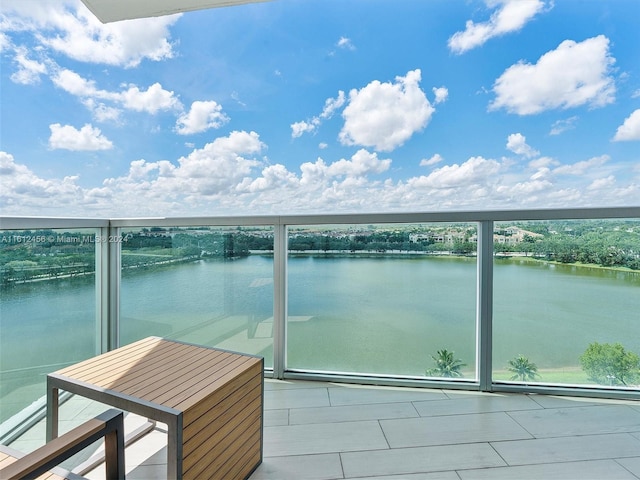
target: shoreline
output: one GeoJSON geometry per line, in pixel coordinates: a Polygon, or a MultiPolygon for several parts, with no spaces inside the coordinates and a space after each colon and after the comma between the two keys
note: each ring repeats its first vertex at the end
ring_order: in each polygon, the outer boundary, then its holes
{"type": "MultiPolygon", "coordinates": [[[[308,250],[304,251],[289,251],[289,257],[360,258],[445,258],[469,260],[477,258],[476,253],[466,254],[458,254],[447,251],[386,250],[382,251],[370,250],[357,251],[343,250],[308,250]]],[[[540,264],[581,269],[631,274],[640,276],[640,270],[634,270],[627,267],[614,267],[578,262],[566,263],[535,257],[526,252],[498,252],[494,254],[494,260],[522,263],[540,264]]],[[[121,270],[144,270],[157,266],[165,266],[214,259],[219,259],[219,257],[184,257],[170,258],[166,255],[156,255],[145,253],[123,252],[123,256],[139,255],[154,258],[162,258],[164,260],[143,264],[123,266],[121,270]]],[[[12,279],[3,283],[1,288],[5,288],[32,283],[60,280],[76,277],[83,277],[94,275],[94,271],[57,275],[39,275],[28,279],[16,280],[12,279]]],[[[250,250],[249,255],[273,257],[273,250],[250,250]]]]}

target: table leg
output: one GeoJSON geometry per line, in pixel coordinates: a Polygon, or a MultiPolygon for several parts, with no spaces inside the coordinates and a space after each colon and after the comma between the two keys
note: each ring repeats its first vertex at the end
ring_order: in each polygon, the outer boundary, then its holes
{"type": "Polygon", "coordinates": [[[46,421],[46,441],[49,442],[58,436],[58,424],[59,416],[58,412],[59,406],[59,390],[49,384],[49,378],[47,381],[47,398],[46,421]]]}
{"type": "Polygon", "coordinates": [[[182,421],[181,414],[172,417],[167,426],[168,431],[167,460],[167,479],[182,479],[182,421]]]}

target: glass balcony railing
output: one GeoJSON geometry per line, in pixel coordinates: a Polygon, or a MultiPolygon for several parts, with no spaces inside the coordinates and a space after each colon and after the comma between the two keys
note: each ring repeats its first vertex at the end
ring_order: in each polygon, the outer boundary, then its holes
{"type": "Polygon", "coordinates": [[[179,228],[157,227],[122,230],[119,331],[121,345],[153,335],[265,356],[265,367],[273,367],[273,229],[268,227],[243,228],[239,227],[210,227],[195,226],[179,228]]]}
{"type": "Polygon", "coordinates": [[[41,397],[45,390],[46,374],[99,352],[96,322],[96,229],[60,229],[6,230],[0,231],[0,274],[1,278],[0,335],[0,422],[5,421],[41,397]]]}
{"type": "Polygon", "coordinates": [[[267,374],[279,378],[318,378],[376,383],[507,391],[511,390],[637,398],[640,388],[640,206],[626,208],[405,214],[103,220],[0,218],[0,422],[11,423],[43,395],[46,373],[150,334],[265,356],[267,374]]]}
{"type": "Polygon", "coordinates": [[[569,220],[502,223],[496,226],[494,244],[493,359],[493,380],[576,385],[627,386],[640,384],[640,364],[637,356],[640,352],[640,225],[637,219],[617,220],[590,219],[581,221],[569,220]]]}
{"type": "Polygon", "coordinates": [[[438,371],[432,357],[440,350],[447,350],[462,358],[459,372],[455,372],[455,378],[476,379],[475,348],[476,257],[474,244],[468,238],[476,236],[475,224],[423,224],[332,225],[296,226],[289,229],[288,268],[287,365],[288,369],[338,372],[411,378],[440,377],[448,372],[438,371]]]}

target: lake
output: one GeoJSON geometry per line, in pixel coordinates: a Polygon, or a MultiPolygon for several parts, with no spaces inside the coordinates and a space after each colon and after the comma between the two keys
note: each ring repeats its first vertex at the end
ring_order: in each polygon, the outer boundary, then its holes
{"type": "MultiPolygon", "coordinates": [[[[420,376],[433,366],[431,355],[446,347],[467,365],[463,370],[467,379],[475,375],[475,346],[476,258],[394,256],[376,255],[359,257],[321,256],[293,256],[289,259],[287,365],[291,369],[412,376],[420,376]]],[[[620,342],[628,349],[640,354],[640,274],[545,263],[516,258],[508,260],[496,259],[494,273],[494,370],[505,369],[508,360],[522,353],[542,369],[567,370],[566,382],[571,383],[580,356],[591,342],[620,342]]],[[[273,264],[270,256],[254,255],[230,261],[207,260],[144,271],[125,271],[121,285],[121,344],[153,334],[264,355],[266,366],[273,366],[273,264]]],[[[0,421],[24,406],[26,399],[34,399],[44,394],[44,377],[46,373],[95,353],[95,288],[91,277],[25,284],[2,292],[0,335],[1,391],[0,421]]]]}

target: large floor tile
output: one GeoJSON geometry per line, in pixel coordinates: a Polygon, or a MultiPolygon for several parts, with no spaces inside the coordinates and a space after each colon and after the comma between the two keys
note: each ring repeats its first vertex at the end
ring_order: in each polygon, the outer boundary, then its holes
{"type": "Polygon", "coordinates": [[[290,410],[290,425],[301,424],[324,423],[370,420],[406,418],[418,417],[418,413],[411,403],[399,403],[393,403],[341,406],[295,409],[290,410]]]}
{"type": "Polygon", "coordinates": [[[264,406],[265,410],[272,409],[279,409],[329,406],[329,396],[326,388],[308,388],[304,389],[283,389],[264,391],[264,406]]]}
{"type": "Polygon", "coordinates": [[[528,397],[532,400],[539,404],[544,408],[558,408],[581,407],[597,405],[599,404],[594,399],[587,397],[579,397],[559,396],[547,395],[529,394],[528,397]]]}
{"type": "Polygon", "coordinates": [[[462,480],[572,480],[636,480],[635,476],[613,460],[600,460],[598,461],[572,462],[495,468],[476,470],[465,470],[457,472],[462,480]]]}
{"type": "Polygon", "coordinates": [[[524,395],[502,394],[495,394],[492,395],[456,397],[446,400],[438,400],[418,402],[414,402],[414,405],[421,416],[457,415],[475,413],[486,413],[504,411],[509,411],[541,409],[540,405],[524,395]]]}
{"type": "Polygon", "coordinates": [[[591,435],[497,442],[492,443],[493,447],[509,465],[521,465],[607,459],[612,459],[630,457],[636,457],[640,451],[640,441],[629,434],[607,434],[603,435],[591,435]]]}
{"type": "Polygon", "coordinates": [[[167,465],[155,464],[144,465],[140,465],[136,467],[132,470],[127,472],[126,475],[127,480],[142,480],[161,479],[166,478],[167,473],[166,466],[167,465]]]}
{"type": "Polygon", "coordinates": [[[460,478],[455,471],[443,471],[441,472],[422,473],[382,476],[362,477],[358,477],[357,480],[460,480],[460,478]]]}
{"type": "Polygon", "coordinates": [[[315,381],[285,380],[279,380],[266,378],[264,384],[265,391],[276,390],[304,389],[311,388],[324,388],[331,384],[323,382],[315,381]]]}
{"type": "Polygon", "coordinates": [[[510,412],[508,414],[536,438],[564,436],[569,435],[583,435],[609,433],[632,432],[640,430],[640,413],[626,405],[600,405],[594,406],[571,408],[549,409],[530,411],[510,412]]]}
{"type": "Polygon", "coordinates": [[[455,416],[426,417],[415,419],[383,420],[380,423],[391,448],[396,448],[420,446],[458,444],[532,438],[527,432],[503,412],[499,413],[475,414],[455,416]]]}
{"type": "Polygon", "coordinates": [[[618,459],[616,461],[626,469],[632,473],[638,478],[640,478],[640,454],[639,452],[639,456],[635,457],[618,459]]]}
{"type": "Polygon", "coordinates": [[[351,452],[341,454],[344,473],[346,478],[388,475],[401,475],[431,472],[446,471],[456,468],[464,469],[496,467],[506,464],[487,443],[478,443],[461,446],[455,445],[383,450],[362,452],[351,452]]]}
{"type": "Polygon", "coordinates": [[[343,479],[343,473],[339,454],[323,454],[321,455],[307,455],[280,457],[267,457],[254,473],[251,476],[249,480],[320,480],[343,479]]]}
{"type": "Polygon", "coordinates": [[[438,390],[433,390],[413,388],[379,387],[374,387],[349,385],[347,386],[341,386],[329,387],[330,401],[332,406],[379,403],[406,402],[445,399],[447,398],[445,394],[438,390]]]}
{"type": "Polygon", "coordinates": [[[264,426],[274,426],[289,425],[289,409],[281,409],[277,410],[273,409],[264,409],[264,426]]]}
{"type": "Polygon", "coordinates": [[[388,445],[377,421],[364,421],[362,422],[352,422],[321,424],[282,426],[268,427],[264,428],[264,457],[283,456],[367,450],[372,449],[386,449],[388,445]]]}

